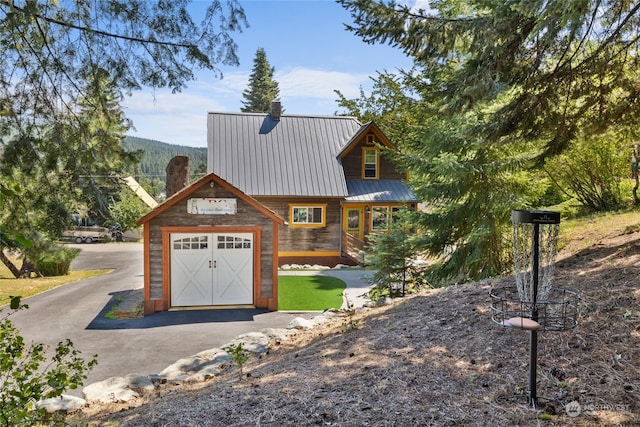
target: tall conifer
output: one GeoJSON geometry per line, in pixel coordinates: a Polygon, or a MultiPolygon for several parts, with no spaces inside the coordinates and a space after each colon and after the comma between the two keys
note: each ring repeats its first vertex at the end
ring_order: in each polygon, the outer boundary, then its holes
{"type": "Polygon", "coordinates": [[[271,102],[279,99],[279,87],[278,82],[273,79],[274,69],[268,62],[264,48],[259,48],[256,53],[252,72],[249,78],[249,86],[243,93],[243,98],[241,112],[266,113],[270,111],[271,102]]]}

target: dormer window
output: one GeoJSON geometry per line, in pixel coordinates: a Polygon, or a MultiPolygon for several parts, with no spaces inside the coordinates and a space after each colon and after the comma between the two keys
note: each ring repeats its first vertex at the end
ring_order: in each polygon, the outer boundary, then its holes
{"type": "Polygon", "coordinates": [[[379,151],[376,149],[371,149],[367,148],[363,150],[363,179],[378,179],[379,161],[379,151]]]}

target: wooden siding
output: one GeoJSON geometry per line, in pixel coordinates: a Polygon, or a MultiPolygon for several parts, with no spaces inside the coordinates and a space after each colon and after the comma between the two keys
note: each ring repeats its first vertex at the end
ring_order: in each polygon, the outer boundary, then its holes
{"type": "Polygon", "coordinates": [[[303,252],[312,256],[314,252],[339,252],[341,241],[341,208],[339,199],[305,198],[277,198],[255,197],[259,202],[285,219],[288,224],[279,226],[279,252],[303,252]],[[326,204],[326,225],[322,227],[299,227],[291,226],[291,220],[289,216],[289,207],[292,204],[304,206],[310,204],[326,204]]]}
{"type": "MultiPolygon", "coordinates": [[[[342,163],[346,180],[347,179],[362,179],[363,159],[363,148],[375,148],[375,146],[366,144],[366,139],[363,139],[354,146],[342,159],[342,163]]],[[[378,179],[406,179],[406,173],[401,173],[397,171],[396,165],[384,157],[384,153],[381,149],[379,159],[379,172],[378,179]]]]}
{"type": "MultiPolygon", "coordinates": [[[[278,303],[271,301],[276,293],[277,284],[273,281],[277,267],[274,263],[274,249],[278,244],[273,242],[277,237],[278,230],[274,230],[274,221],[246,201],[221,186],[217,185],[213,188],[208,185],[204,185],[192,192],[188,196],[176,203],[148,221],[145,225],[148,229],[148,246],[149,250],[148,261],[148,295],[151,302],[145,302],[145,313],[149,310],[157,311],[159,306],[168,309],[168,276],[170,257],[163,250],[163,234],[162,229],[167,227],[176,228],[200,227],[204,230],[221,227],[230,228],[257,227],[261,230],[256,239],[256,243],[260,243],[259,289],[255,296],[263,301],[254,301],[255,305],[276,309],[278,303]],[[187,213],[187,203],[189,198],[233,198],[237,200],[237,213],[233,215],[196,215],[187,213]]],[[[187,232],[197,232],[196,228],[187,232]]]]}

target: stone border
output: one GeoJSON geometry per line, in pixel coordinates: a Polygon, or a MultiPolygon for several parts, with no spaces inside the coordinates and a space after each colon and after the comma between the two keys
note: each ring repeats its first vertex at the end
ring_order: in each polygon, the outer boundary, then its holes
{"type": "Polygon", "coordinates": [[[291,320],[286,328],[268,328],[258,332],[251,332],[240,335],[230,342],[218,348],[214,348],[200,352],[195,355],[178,360],[158,374],[148,376],[135,374],[113,377],[85,386],[82,391],[83,398],[64,394],[57,398],[41,400],[35,405],[38,409],[43,408],[49,413],[74,413],[92,402],[107,403],[125,403],[155,391],[160,386],[166,384],[196,383],[208,380],[221,373],[225,364],[232,360],[232,356],[223,349],[231,345],[236,345],[241,343],[246,351],[257,355],[267,353],[270,342],[279,343],[288,339],[299,331],[309,330],[334,318],[342,316],[343,312],[339,310],[328,310],[319,315],[309,319],[298,317],[291,320]]]}

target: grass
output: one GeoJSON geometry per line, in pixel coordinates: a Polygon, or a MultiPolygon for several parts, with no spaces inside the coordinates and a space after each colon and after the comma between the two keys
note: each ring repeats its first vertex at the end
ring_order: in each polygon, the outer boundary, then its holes
{"type": "Polygon", "coordinates": [[[341,308],[343,301],[343,292],[346,287],[345,282],[337,278],[317,275],[310,276],[298,275],[290,276],[279,276],[278,284],[279,310],[286,311],[297,311],[295,310],[307,311],[324,310],[330,308],[341,308]]]}
{"type": "Polygon", "coordinates": [[[616,234],[624,234],[636,231],[640,228],[640,212],[637,208],[633,208],[614,212],[610,212],[596,213],[582,216],[578,218],[561,221],[558,248],[560,250],[568,246],[572,247],[572,252],[587,248],[607,235],[616,234]]]}
{"type": "Polygon", "coordinates": [[[72,271],[69,275],[50,277],[36,277],[28,279],[16,279],[4,265],[0,261],[0,308],[10,302],[10,296],[21,296],[23,301],[29,297],[49,290],[65,284],[105,274],[112,270],[94,270],[72,271]]]}

